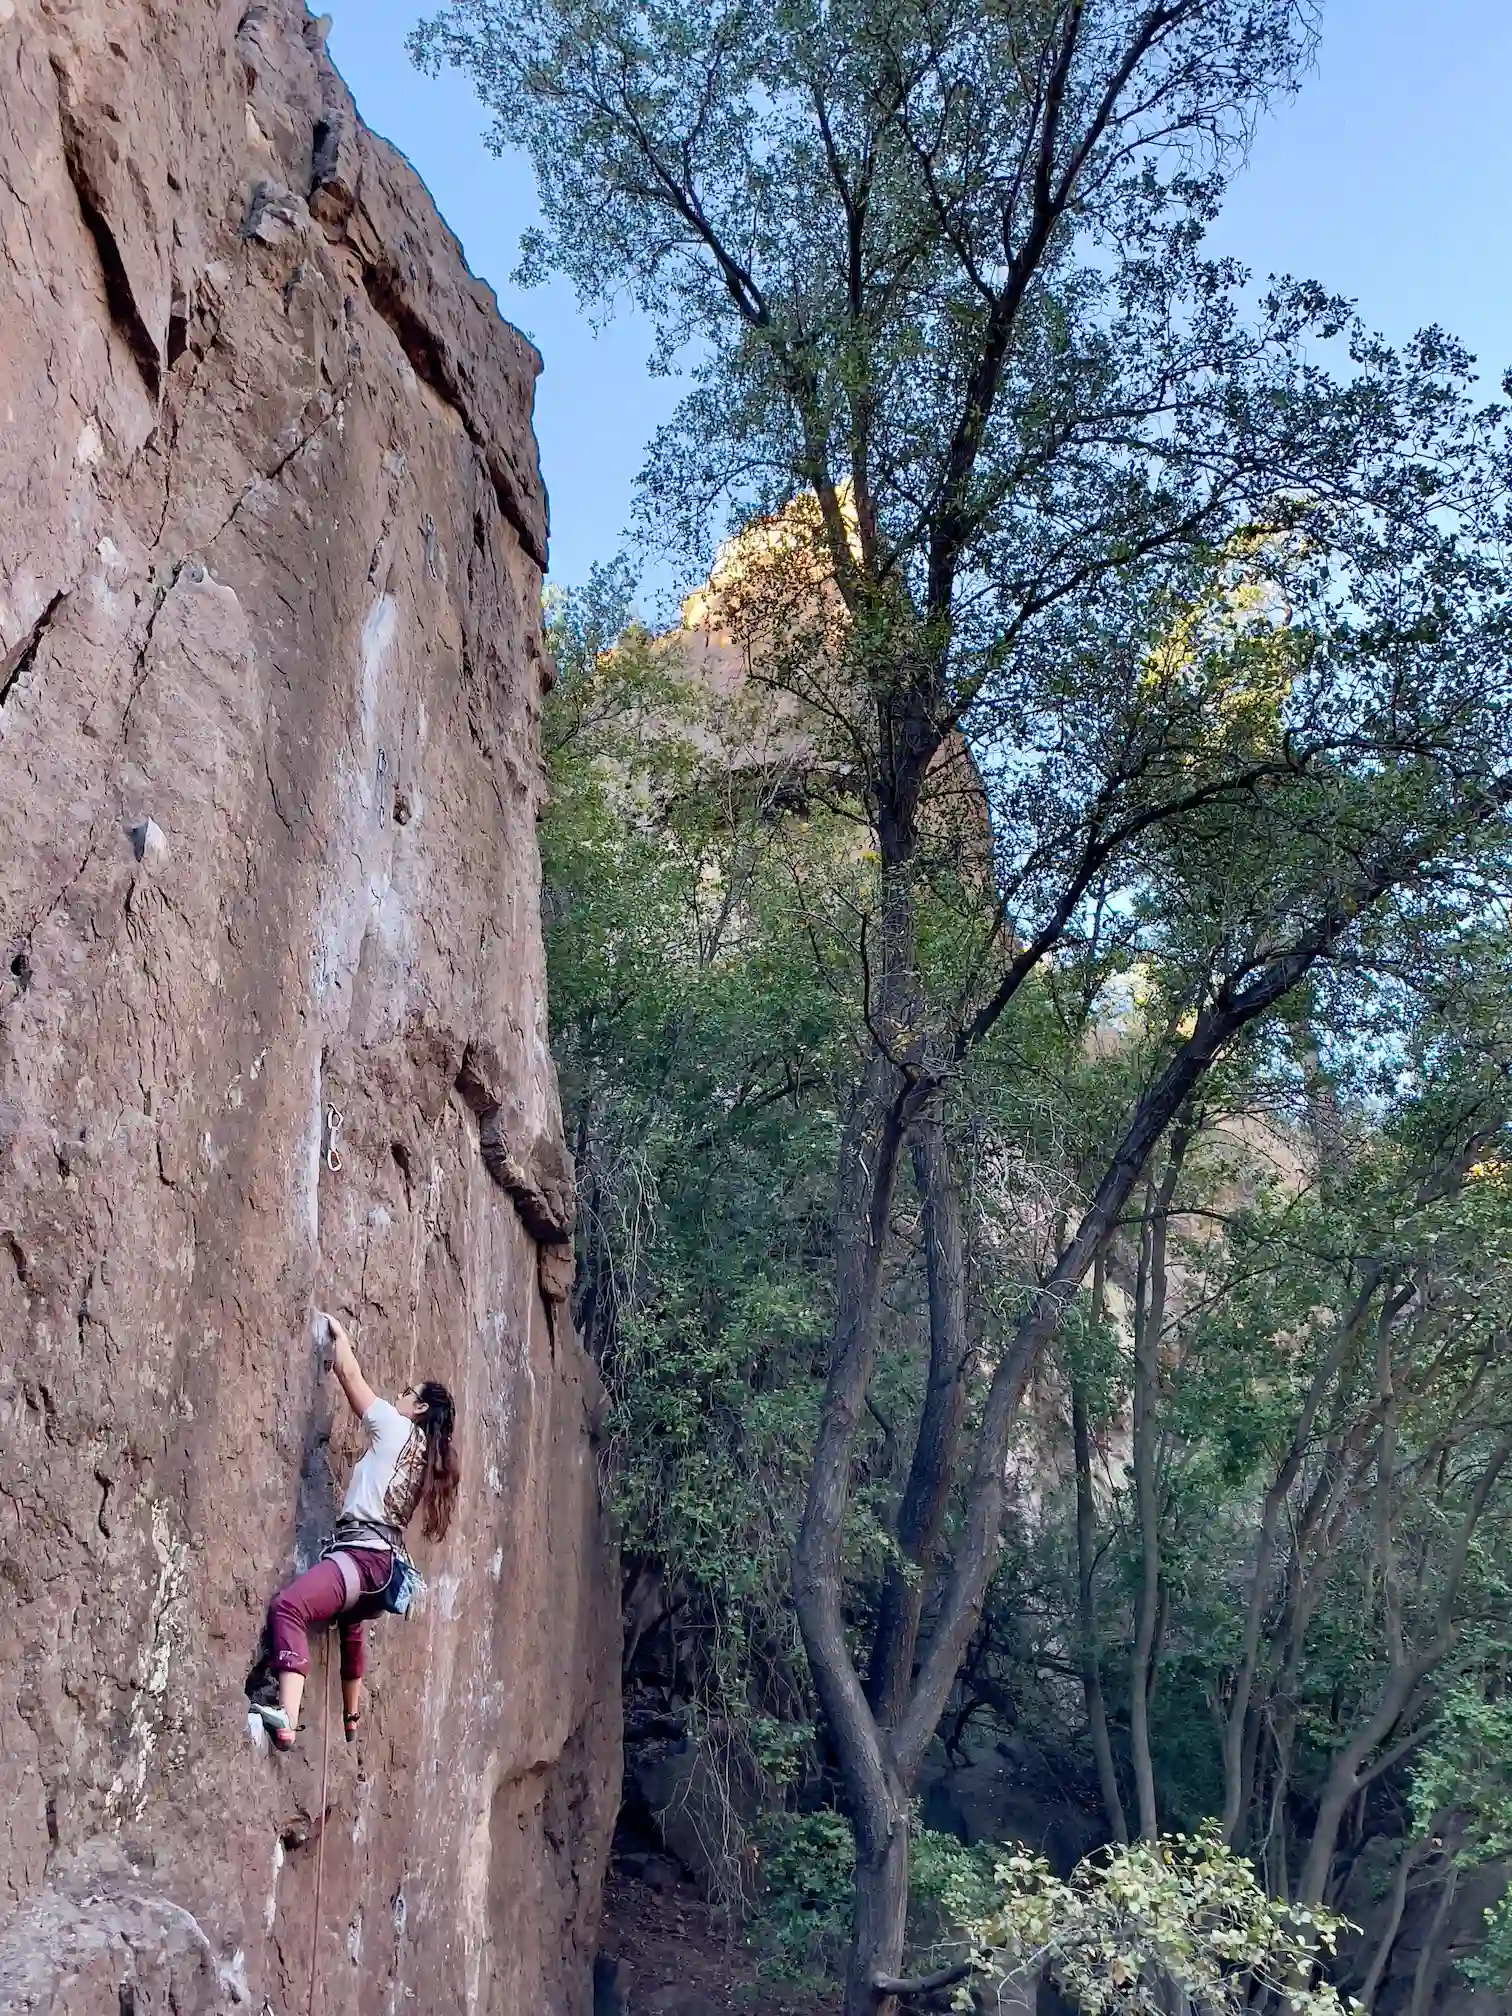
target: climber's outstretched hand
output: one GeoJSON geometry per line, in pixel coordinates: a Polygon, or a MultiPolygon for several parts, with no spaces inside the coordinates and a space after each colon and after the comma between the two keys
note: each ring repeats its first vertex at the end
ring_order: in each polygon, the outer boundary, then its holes
{"type": "Polygon", "coordinates": [[[348,1333],[335,1317],[330,1319],[334,1350],[332,1368],[349,1404],[359,1419],[366,1415],[376,1396],[363,1375],[348,1333]]]}

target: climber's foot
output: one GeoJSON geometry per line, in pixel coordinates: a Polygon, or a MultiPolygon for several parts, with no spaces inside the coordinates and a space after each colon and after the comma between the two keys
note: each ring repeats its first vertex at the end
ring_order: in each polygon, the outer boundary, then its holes
{"type": "Polygon", "coordinates": [[[344,1713],[343,1724],[345,1740],[349,1744],[354,1741],[361,1721],[361,1711],[356,1711],[344,1713]]]}
{"type": "Polygon", "coordinates": [[[289,1752],[295,1745],[296,1731],[287,1714],[282,1708],[255,1703],[255,1711],[266,1727],[272,1746],[281,1753],[289,1752]]]}

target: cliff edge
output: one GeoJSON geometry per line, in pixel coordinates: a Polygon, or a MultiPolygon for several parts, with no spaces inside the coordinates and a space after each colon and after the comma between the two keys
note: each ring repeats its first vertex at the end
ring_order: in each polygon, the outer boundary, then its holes
{"type": "Polygon", "coordinates": [[[313,1934],[321,2009],[577,2016],[589,2006],[588,1968],[617,1784],[618,1609],[591,1445],[599,1389],[565,1314],[573,1196],[546,1036],[536,839],[545,509],[530,421],[537,357],[474,278],[409,165],[365,130],[298,0],[0,0],[0,1168],[0,2008],[89,2015],[305,2008],[313,1934]],[[418,1557],[430,1587],[420,1616],[373,1627],[367,1722],[352,1750],[336,1739],[322,1808],[318,1652],[299,1752],[278,1760],[250,1740],[243,1689],[269,1594],[317,1548],[356,1445],[311,1348],[311,1304],[341,1312],[380,1391],[435,1375],[457,1393],[464,1482],[457,1527],[418,1557]]]}

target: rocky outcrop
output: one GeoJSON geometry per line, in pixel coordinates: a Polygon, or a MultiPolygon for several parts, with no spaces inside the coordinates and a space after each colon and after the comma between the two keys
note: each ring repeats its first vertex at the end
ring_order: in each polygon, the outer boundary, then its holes
{"type": "Polygon", "coordinates": [[[618,1625],[591,1443],[599,1389],[564,1316],[573,1200],[546,1040],[536,844],[544,511],[530,418],[537,356],[500,318],[406,162],[365,131],[297,0],[0,0],[0,1252],[0,2007],[77,2012],[303,2009],[313,1941],[323,2011],[586,2011],[595,1916],[616,1787],[618,1625]],[[452,1537],[419,1555],[430,1588],[419,1617],[374,1628],[368,1722],[352,1751],[337,1741],[322,1803],[318,1665],[300,1752],[273,1759],[250,1741],[243,1688],[269,1593],[317,1544],[355,1445],[310,1344],[313,1304],[344,1313],[380,1389],[433,1374],[458,1393],[465,1488],[452,1537]]]}

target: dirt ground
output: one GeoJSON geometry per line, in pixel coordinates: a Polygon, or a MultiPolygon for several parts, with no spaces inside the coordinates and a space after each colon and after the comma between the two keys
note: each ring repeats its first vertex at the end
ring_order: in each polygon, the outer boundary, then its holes
{"type": "Polygon", "coordinates": [[[810,1993],[769,1980],[760,1973],[757,1957],[712,1919],[710,1908],[691,1886],[682,1882],[660,1888],[616,1869],[610,1873],[600,1951],[626,1965],[627,2016],[637,2016],[649,1999],[653,2009],[663,2000],[656,1992],[672,1986],[689,1992],[689,2007],[700,1997],[717,2016],[832,2016],[839,2007],[839,1996],[810,1993]]]}

